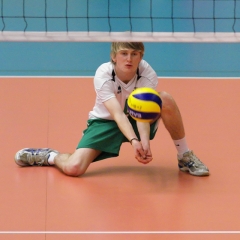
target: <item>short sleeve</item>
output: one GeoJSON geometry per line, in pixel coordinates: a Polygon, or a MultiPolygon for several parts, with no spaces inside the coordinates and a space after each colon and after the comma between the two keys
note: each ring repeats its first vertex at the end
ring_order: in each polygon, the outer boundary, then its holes
{"type": "Polygon", "coordinates": [[[114,88],[114,86],[111,80],[107,80],[109,81],[105,81],[103,85],[101,85],[101,87],[97,89],[96,87],[96,90],[97,98],[102,102],[104,102],[114,97],[115,97],[114,88]]]}
{"type": "Polygon", "coordinates": [[[141,77],[140,79],[141,79],[139,87],[149,87],[155,89],[157,88],[158,82],[158,78],[156,73],[153,69],[146,61],[142,60],[139,66],[139,73],[141,77]],[[141,85],[143,86],[140,86],[141,85]]]}

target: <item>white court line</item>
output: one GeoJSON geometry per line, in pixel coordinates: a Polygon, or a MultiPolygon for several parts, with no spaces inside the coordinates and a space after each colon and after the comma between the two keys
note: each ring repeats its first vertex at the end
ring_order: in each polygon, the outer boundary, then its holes
{"type": "Polygon", "coordinates": [[[94,76],[61,76],[63,75],[59,76],[49,76],[45,75],[47,76],[0,76],[0,78],[94,78],[94,76]]]}
{"type": "MultiPolygon", "coordinates": [[[[217,79],[215,80],[222,79],[230,80],[233,79],[240,80],[240,77],[197,77],[191,76],[193,77],[187,76],[188,77],[166,76],[158,76],[159,79],[217,79]]],[[[2,78],[89,78],[91,79],[95,77],[93,76],[0,76],[0,80],[2,78]]]]}
{"type": "Polygon", "coordinates": [[[0,234],[240,234],[240,231],[0,231],[0,234]]]}

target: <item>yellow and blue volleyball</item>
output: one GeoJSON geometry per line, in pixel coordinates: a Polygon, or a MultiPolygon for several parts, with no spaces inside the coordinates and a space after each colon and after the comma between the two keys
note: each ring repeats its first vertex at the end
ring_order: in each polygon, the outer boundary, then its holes
{"type": "Polygon", "coordinates": [[[159,93],[155,90],[151,88],[143,87],[142,88],[138,88],[131,93],[128,98],[127,102],[128,112],[131,117],[137,121],[146,122],[150,122],[155,119],[159,117],[161,111],[162,103],[159,93]]]}

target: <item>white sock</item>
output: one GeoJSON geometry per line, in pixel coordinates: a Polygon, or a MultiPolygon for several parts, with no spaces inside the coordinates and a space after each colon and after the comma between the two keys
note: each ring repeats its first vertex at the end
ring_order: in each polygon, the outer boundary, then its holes
{"type": "Polygon", "coordinates": [[[48,159],[48,163],[51,165],[54,165],[54,160],[55,156],[59,153],[51,152],[49,155],[48,159]]]}
{"type": "Polygon", "coordinates": [[[178,157],[181,159],[182,158],[184,153],[189,151],[188,145],[187,144],[185,136],[184,138],[177,140],[173,140],[174,143],[178,153],[178,157]]]}

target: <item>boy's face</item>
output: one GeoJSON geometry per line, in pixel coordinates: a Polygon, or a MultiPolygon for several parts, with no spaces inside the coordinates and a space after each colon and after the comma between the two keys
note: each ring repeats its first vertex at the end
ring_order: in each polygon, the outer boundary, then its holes
{"type": "Polygon", "coordinates": [[[112,56],[112,59],[115,63],[115,67],[117,74],[127,74],[127,75],[131,74],[135,75],[137,69],[139,64],[142,59],[142,55],[141,52],[138,51],[133,49],[122,49],[124,50],[119,50],[116,54],[116,56],[112,56]]]}

